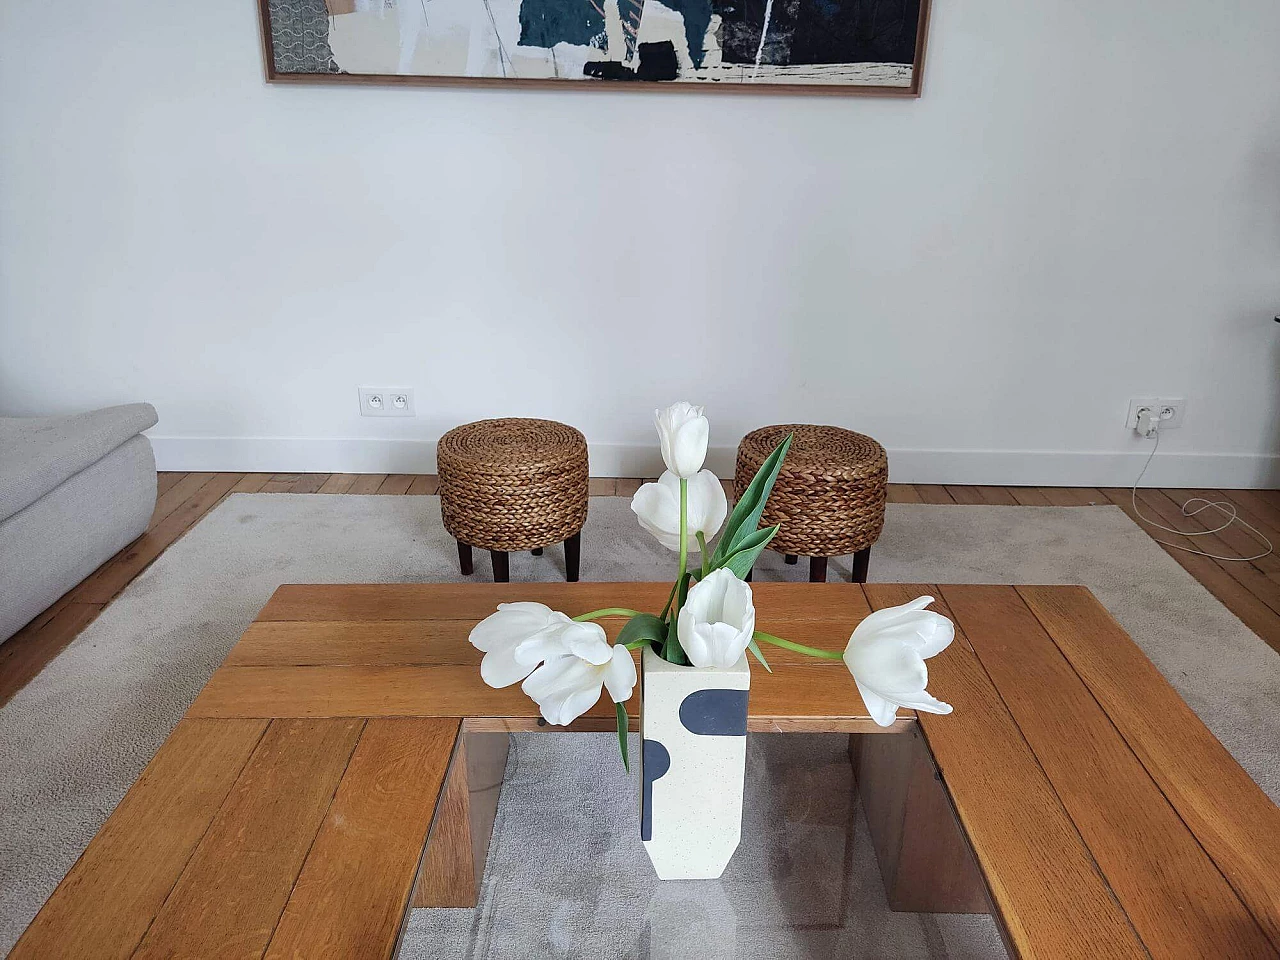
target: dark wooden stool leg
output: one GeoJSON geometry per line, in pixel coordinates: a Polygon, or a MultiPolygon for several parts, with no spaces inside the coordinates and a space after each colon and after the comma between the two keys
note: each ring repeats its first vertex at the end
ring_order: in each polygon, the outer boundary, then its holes
{"type": "Polygon", "coordinates": [[[564,544],[566,571],[566,582],[579,582],[581,541],[581,531],[566,540],[564,544]]]}
{"type": "Polygon", "coordinates": [[[809,578],[810,582],[826,582],[827,578],[827,557],[810,557],[810,574],[809,578]]]}
{"type": "Polygon", "coordinates": [[[509,570],[509,555],[506,551],[491,550],[494,583],[505,583],[510,581],[509,570]]]}
{"type": "Polygon", "coordinates": [[[794,565],[798,563],[798,555],[788,554],[784,554],[784,562],[789,565],[794,565]]]}
{"type": "Polygon", "coordinates": [[[544,552],[543,548],[539,547],[534,549],[530,551],[532,556],[542,556],[544,552]]]}
{"type": "Polygon", "coordinates": [[[746,576],[743,578],[744,582],[752,582],[753,576],[753,569],[748,570],[746,576]]]}
{"type": "Polygon", "coordinates": [[[855,583],[866,583],[867,581],[871,548],[869,547],[855,553],[853,559],[851,580],[855,583]]]}
{"type": "Polygon", "coordinates": [[[473,572],[473,565],[472,550],[471,546],[459,540],[457,544],[461,574],[465,576],[470,576],[473,572]]]}

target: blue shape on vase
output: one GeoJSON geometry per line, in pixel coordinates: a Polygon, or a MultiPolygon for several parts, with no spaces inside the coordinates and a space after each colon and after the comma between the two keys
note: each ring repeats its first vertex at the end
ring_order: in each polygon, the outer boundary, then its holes
{"type": "Polygon", "coordinates": [[[737,689],[704,689],[689,694],[682,702],[679,709],[679,717],[682,724],[690,733],[702,736],[746,736],[749,691],[737,689]]]}
{"type": "Polygon", "coordinates": [[[642,747],[642,774],[641,839],[645,841],[652,839],[652,795],[653,783],[669,772],[671,761],[670,754],[662,743],[656,740],[644,739],[642,747]]]}

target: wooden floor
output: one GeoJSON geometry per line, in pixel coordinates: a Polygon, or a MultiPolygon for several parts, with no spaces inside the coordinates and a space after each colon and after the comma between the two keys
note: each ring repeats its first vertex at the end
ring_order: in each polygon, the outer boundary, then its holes
{"type": "MultiPolygon", "coordinates": [[[[7,701],[42,669],[136,577],[172,543],[231,492],[411,495],[435,494],[438,480],[431,475],[160,473],[157,504],[148,530],[0,647],[0,705],[7,701]]],[[[1272,648],[1280,652],[1280,554],[1251,562],[1226,562],[1163,548],[1272,648]]],[[[1106,488],[960,486],[890,484],[889,501],[902,503],[1088,506],[1114,504],[1132,515],[1129,489],[1106,488]]],[[[1191,495],[1234,502],[1242,516],[1280,546],[1280,491],[1151,489],[1141,492],[1145,512],[1166,525],[1189,530],[1208,529],[1200,520],[1181,516],[1180,505],[1191,495]]],[[[1258,551],[1248,532],[1234,528],[1192,541],[1161,532],[1160,538],[1226,556],[1248,556],[1258,551]]],[[[599,478],[590,480],[592,496],[631,496],[644,480],[599,478]]]]}

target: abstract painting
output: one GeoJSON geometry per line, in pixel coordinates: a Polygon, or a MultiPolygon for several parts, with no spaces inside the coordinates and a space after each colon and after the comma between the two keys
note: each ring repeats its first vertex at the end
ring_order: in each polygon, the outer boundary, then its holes
{"type": "Polygon", "coordinates": [[[798,90],[914,96],[919,95],[928,15],[928,0],[260,0],[268,80],[516,84],[587,88],[593,86],[736,90],[798,90]]]}

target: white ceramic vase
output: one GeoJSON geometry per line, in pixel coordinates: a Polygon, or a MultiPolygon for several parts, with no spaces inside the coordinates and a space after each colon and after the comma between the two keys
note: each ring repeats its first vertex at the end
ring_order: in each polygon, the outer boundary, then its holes
{"type": "Polygon", "coordinates": [[[667,662],[648,648],[642,656],[641,687],[641,840],[660,880],[715,879],[722,874],[740,841],[746,748],[746,730],[750,674],[745,655],[731,668],[679,666],[667,662]]]}

